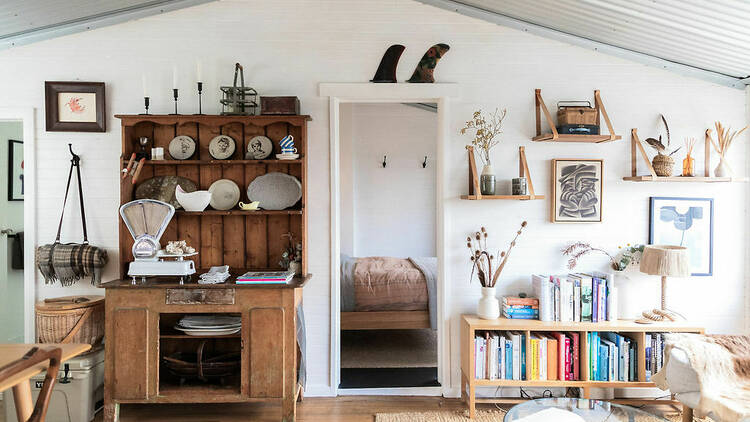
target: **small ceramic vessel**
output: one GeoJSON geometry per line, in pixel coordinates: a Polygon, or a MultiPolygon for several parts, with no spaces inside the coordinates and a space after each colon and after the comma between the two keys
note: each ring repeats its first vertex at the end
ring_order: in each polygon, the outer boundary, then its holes
{"type": "Polygon", "coordinates": [[[180,185],[177,185],[175,189],[175,196],[178,203],[187,211],[204,211],[211,201],[212,195],[210,191],[205,191],[185,192],[180,185]]]}

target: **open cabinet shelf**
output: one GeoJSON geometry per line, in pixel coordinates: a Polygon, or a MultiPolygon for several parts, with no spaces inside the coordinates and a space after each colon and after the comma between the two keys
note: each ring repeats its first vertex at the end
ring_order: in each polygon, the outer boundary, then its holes
{"type": "Polygon", "coordinates": [[[527,162],[525,152],[525,147],[519,147],[519,177],[526,177],[528,194],[524,195],[482,195],[480,187],[479,177],[476,166],[473,146],[467,146],[469,165],[469,194],[459,196],[463,200],[539,200],[544,199],[544,195],[536,195],[534,189],[527,162]]]}
{"type": "Polygon", "coordinates": [[[583,143],[603,143],[615,141],[621,139],[621,136],[614,134],[614,130],[601,98],[599,90],[595,90],[594,94],[596,114],[596,125],[601,127],[600,122],[603,115],[609,134],[600,134],[596,135],[582,134],[560,134],[555,126],[552,115],[547,108],[541,95],[541,89],[535,89],[535,96],[536,126],[536,135],[531,140],[535,142],[553,142],[568,143],[572,142],[583,143]],[[543,114],[551,133],[542,134],[542,114],[543,114]]]}
{"type": "MultiPolygon", "coordinates": [[[[631,130],[631,176],[623,177],[624,181],[636,182],[697,183],[718,183],[747,182],[749,178],[732,176],[728,177],[715,177],[710,175],[711,162],[710,158],[711,152],[711,139],[708,129],[705,134],[704,147],[704,176],[657,176],[652,164],[641,142],[637,133],[637,128],[631,130]],[[641,156],[649,171],[649,175],[637,176],[637,155],[641,156]]],[[[675,167],[680,168],[679,162],[675,162],[675,167]]]]}

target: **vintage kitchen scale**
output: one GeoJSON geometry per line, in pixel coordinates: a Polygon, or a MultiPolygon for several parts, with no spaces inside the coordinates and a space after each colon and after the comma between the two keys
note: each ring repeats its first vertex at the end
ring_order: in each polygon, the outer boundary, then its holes
{"type": "Polygon", "coordinates": [[[135,260],[129,264],[128,276],[132,277],[132,284],[136,284],[137,278],[141,277],[141,282],[145,283],[147,277],[179,277],[180,284],[189,280],[191,275],[196,273],[194,262],[186,257],[197,255],[197,252],[179,255],[169,254],[162,250],[159,241],[176,211],[172,205],[151,199],[140,199],[123,204],[120,208],[120,214],[134,241],[132,252],[135,260]]]}

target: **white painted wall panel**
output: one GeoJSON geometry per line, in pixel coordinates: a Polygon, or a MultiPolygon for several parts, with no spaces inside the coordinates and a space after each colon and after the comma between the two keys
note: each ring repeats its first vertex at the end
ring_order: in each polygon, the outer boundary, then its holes
{"type": "MultiPolygon", "coordinates": [[[[469,284],[470,267],[462,238],[484,224],[503,247],[523,219],[530,223],[500,280],[500,295],[526,290],[530,272],[565,272],[565,260],[558,252],[567,242],[582,239],[613,250],[620,244],[647,241],[649,196],[714,196],[716,209],[714,275],[671,282],[671,305],[712,332],[742,332],[744,312],[747,186],[740,184],[637,184],[620,180],[629,173],[629,129],[636,126],[644,137],[658,130],[658,112],[667,115],[675,141],[690,135],[700,139],[705,129],[718,119],[737,128],[746,124],[745,92],[684,77],[462,16],[407,0],[374,1],[235,0],[223,1],[0,52],[0,106],[37,106],[37,150],[39,175],[38,236],[41,242],[53,241],[68,167],[67,142],[72,142],[82,155],[90,240],[108,249],[114,262],[117,258],[118,157],[120,149],[119,123],[112,113],[140,113],[142,104],[141,74],[147,70],[154,113],[171,112],[171,65],[180,67],[181,111],[192,113],[197,109],[192,81],[196,57],[204,61],[204,112],[218,112],[218,85],[231,82],[233,62],[245,64],[247,81],[265,95],[299,95],[303,113],[310,114],[309,189],[310,270],[315,276],[304,291],[308,331],[310,393],[323,394],[329,391],[329,188],[328,99],[317,97],[317,83],[370,80],[384,51],[392,42],[407,45],[398,70],[399,80],[407,79],[424,51],[435,42],[447,42],[452,48],[438,66],[436,76],[440,81],[460,82],[463,97],[451,106],[450,125],[455,134],[446,190],[451,232],[447,241],[456,243],[447,259],[453,279],[447,281],[453,322],[451,335],[452,385],[458,387],[458,318],[461,313],[474,312],[480,293],[476,282],[469,284]],[[549,195],[550,158],[603,158],[605,162],[605,203],[603,224],[555,225],[548,222],[549,201],[459,201],[458,196],[467,192],[466,138],[457,132],[478,106],[488,109],[498,106],[509,108],[506,130],[493,158],[499,179],[509,179],[517,174],[517,147],[525,144],[536,191],[549,195]],[[533,88],[541,88],[550,107],[560,99],[588,98],[599,88],[621,141],[602,145],[573,144],[553,145],[530,143],[534,131],[533,88]],[[107,82],[108,133],[44,132],[43,85],[44,80],[79,80],[107,82]]],[[[634,275],[620,286],[628,315],[659,302],[658,279],[634,275]]],[[[99,291],[82,282],[69,289],[46,285],[38,278],[39,298],[99,291]]],[[[746,138],[733,145],[732,168],[745,175],[746,138]]],[[[63,236],[68,241],[80,240],[79,215],[68,212],[63,236]]],[[[582,262],[582,267],[604,269],[606,261],[595,256],[582,262]]],[[[116,276],[112,265],[104,279],[116,276]]]]}

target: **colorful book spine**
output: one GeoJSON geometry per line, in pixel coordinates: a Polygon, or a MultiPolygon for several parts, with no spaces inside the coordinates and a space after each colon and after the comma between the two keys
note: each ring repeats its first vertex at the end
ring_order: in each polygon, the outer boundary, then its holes
{"type": "Polygon", "coordinates": [[[531,298],[509,297],[503,297],[503,305],[516,306],[531,306],[538,307],[539,303],[539,300],[535,298],[531,298]]]}

